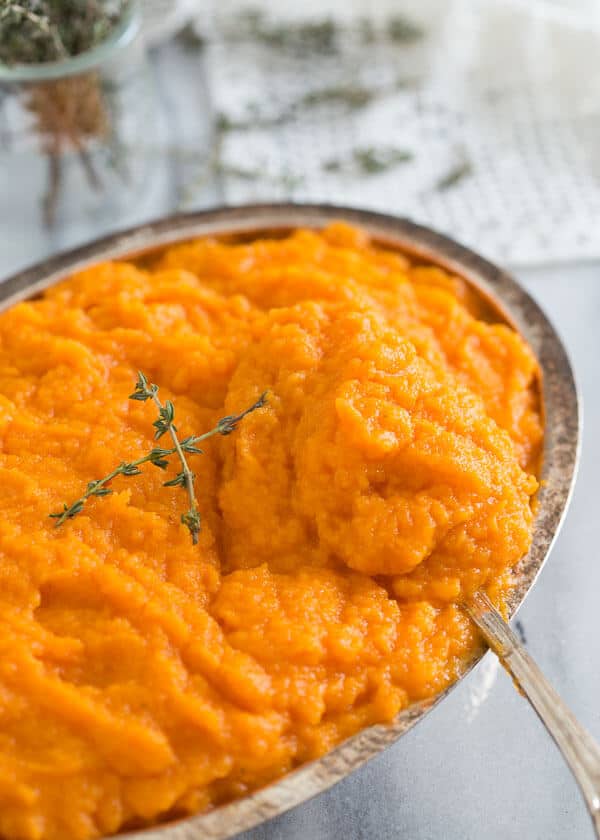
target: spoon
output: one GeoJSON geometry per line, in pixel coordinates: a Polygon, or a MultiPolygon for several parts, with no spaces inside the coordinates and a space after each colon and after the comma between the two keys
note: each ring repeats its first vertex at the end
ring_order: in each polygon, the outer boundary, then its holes
{"type": "Polygon", "coordinates": [[[513,678],[517,687],[530,703],[557,745],[580,787],[594,826],[596,837],[600,839],[600,746],[577,720],[543,674],[532,658],[489,599],[485,593],[477,592],[464,607],[479,628],[489,646],[496,654],[513,678]]]}

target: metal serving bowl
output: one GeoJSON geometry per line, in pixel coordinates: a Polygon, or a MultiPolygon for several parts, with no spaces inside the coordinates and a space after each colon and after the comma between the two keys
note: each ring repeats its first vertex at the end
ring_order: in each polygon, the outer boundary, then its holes
{"type": "MultiPolygon", "coordinates": [[[[574,480],[579,451],[579,421],[578,394],[572,370],[561,340],[539,306],[509,274],[451,239],[401,218],[343,207],[293,204],[289,203],[218,209],[170,217],[116,234],[52,258],[9,278],[0,287],[0,310],[32,296],[86,265],[116,258],[141,258],[174,242],[202,236],[251,237],[282,234],[296,227],[320,228],[337,219],[360,225],[381,246],[399,251],[416,260],[437,265],[465,279],[489,305],[495,319],[513,325],[529,343],[541,364],[541,397],[545,422],[545,438],[539,504],[531,549],[517,567],[517,582],[509,604],[510,616],[516,612],[539,574],[564,517],[574,480]]],[[[350,738],[322,758],[304,766],[257,792],[206,813],[124,835],[131,840],[222,840],[254,826],[326,790],[406,733],[448,694],[449,689],[436,698],[415,704],[400,713],[392,724],[369,727],[350,738]]]]}

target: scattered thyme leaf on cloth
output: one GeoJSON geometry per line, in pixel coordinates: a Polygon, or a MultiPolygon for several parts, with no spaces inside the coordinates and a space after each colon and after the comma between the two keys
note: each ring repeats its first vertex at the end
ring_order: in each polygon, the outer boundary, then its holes
{"type": "Polygon", "coordinates": [[[433,188],[438,192],[444,192],[456,186],[472,175],[474,171],[472,163],[467,159],[456,164],[452,167],[436,181],[433,188]]]}
{"type": "Polygon", "coordinates": [[[390,146],[367,146],[354,149],[349,159],[341,160],[336,158],[327,160],[323,164],[323,170],[330,173],[353,172],[368,176],[385,172],[401,164],[413,160],[414,156],[413,152],[407,149],[390,146]]]}

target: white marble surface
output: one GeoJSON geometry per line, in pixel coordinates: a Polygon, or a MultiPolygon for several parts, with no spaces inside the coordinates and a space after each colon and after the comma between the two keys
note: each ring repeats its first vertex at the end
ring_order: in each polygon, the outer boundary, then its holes
{"type": "MultiPolygon", "coordinates": [[[[517,837],[532,840],[579,840],[593,833],[575,785],[552,742],[502,670],[487,662],[485,674],[473,674],[455,693],[397,745],[327,793],[260,828],[240,836],[244,840],[385,840],[393,838],[408,840],[504,840],[517,837]]],[[[585,426],[581,470],[570,513],[546,568],[520,615],[530,651],[584,724],[600,739],[600,557],[600,520],[597,478],[600,471],[600,262],[525,270],[517,275],[554,320],[572,356],[585,403],[585,426]]],[[[200,150],[206,148],[210,130],[208,94],[202,84],[202,59],[168,46],[153,54],[152,62],[158,85],[165,140],[157,125],[148,140],[149,150],[157,136],[155,182],[148,185],[148,193],[126,218],[81,219],[76,226],[47,234],[28,218],[20,218],[0,199],[0,275],[5,275],[56,250],[89,239],[123,224],[132,224],[168,211],[180,204],[195,164],[170,151],[173,139],[182,138],[200,150]],[[176,105],[183,89],[173,81],[183,74],[196,80],[194,110],[176,105]]],[[[217,175],[208,180],[200,201],[203,206],[218,203],[222,196],[217,175]]]]}

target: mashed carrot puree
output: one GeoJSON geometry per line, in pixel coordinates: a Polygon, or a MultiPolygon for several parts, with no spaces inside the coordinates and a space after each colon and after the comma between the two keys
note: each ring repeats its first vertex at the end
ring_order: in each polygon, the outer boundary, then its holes
{"type": "Polygon", "coordinates": [[[510,569],[529,548],[541,428],[537,399],[537,364],[529,348],[509,327],[479,320],[463,282],[433,267],[416,267],[400,256],[374,248],[359,231],[337,223],[320,234],[301,230],[284,239],[230,245],[206,239],[173,247],[151,264],[109,263],[89,268],[0,317],[0,836],[13,840],[81,840],[203,809],[241,795],[324,753],[363,726],[391,719],[411,701],[430,696],[454,681],[478,643],[457,599],[483,585],[499,603],[510,587],[510,569]],[[47,514],[79,496],[86,483],[150,449],[154,406],[127,400],[139,368],[175,403],[181,435],[204,432],[223,414],[236,413],[270,388],[269,404],[243,420],[234,435],[210,440],[194,461],[203,526],[198,547],[178,520],[185,501],[182,491],[161,486],[168,476],[148,465],[137,478],[117,478],[112,496],[91,500],[77,517],[56,529],[47,514]]]}

